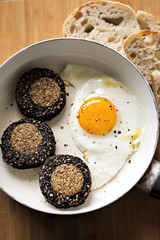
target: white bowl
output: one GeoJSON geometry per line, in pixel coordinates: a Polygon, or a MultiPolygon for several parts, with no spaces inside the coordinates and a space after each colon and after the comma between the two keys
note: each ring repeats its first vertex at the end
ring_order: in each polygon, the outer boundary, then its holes
{"type": "MultiPolygon", "coordinates": [[[[126,163],[124,167],[112,181],[102,188],[92,192],[86,202],[82,205],[76,208],[66,209],[57,209],[45,201],[40,191],[38,179],[38,169],[26,170],[18,170],[14,169],[3,162],[1,152],[0,155],[0,188],[15,200],[29,207],[43,212],[55,214],[76,214],[88,212],[101,208],[108,205],[118,199],[130,190],[141,178],[147,169],[152,159],[156,148],[158,137],[158,112],[154,97],[148,84],[139,70],[128,60],[120,54],[113,50],[101,44],[91,41],[82,39],[64,38],[58,38],[44,41],[32,45],[20,51],[7,60],[0,68],[0,136],[10,123],[18,120],[24,117],[17,107],[15,100],[15,89],[16,83],[19,78],[25,71],[34,67],[43,67],[55,70],[56,72],[60,73],[67,63],[81,64],[90,66],[103,72],[115,78],[121,79],[129,85],[133,91],[137,93],[141,100],[145,108],[147,116],[147,131],[145,140],[139,151],[134,154],[131,164],[126,163]]],[[[72,88],[66,90],[71,92],[64,110],[53,120],[47,122],[53,130],[57,141],[56,154],[60,153],[79,154],[70,135],[67,123],[69,110],[72,97],[72,88]],[[68,148],[63,145],[68,143],[68,148]],[[59,128],[63,125],[64,129],[59,128]]]]}

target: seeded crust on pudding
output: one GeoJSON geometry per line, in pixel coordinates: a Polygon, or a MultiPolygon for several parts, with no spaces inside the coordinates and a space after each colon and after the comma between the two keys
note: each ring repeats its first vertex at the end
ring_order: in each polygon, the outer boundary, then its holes
{"type": "Polygon", "coordinates": [[[46,159],[50,156],[54,155],[55,151],[55,139],[53,133],[51,129],[48,125],[37,120],[31,119],[22,119],[9,125],[2,135],[2,142],[1,146],[2,154],[4,161],[5,162],[15,168],[22,169],[26,169],[33,168],[41,166],[46,159]]]}
{"type": "Polygon", "coordinates": [[[49,158],[42,166],[39,175],[39,182],[41,191],[44,196],[49,203],[58,208],[65,208],[76,207],[84,203],[88,196],[91,190],[91,178],[90,171],[87,165],[79,158],[75,156],[69,155],[56,155],[49,158]]]}
{"type": "Polygon", "coordinates": [[[17,83],[15,95],[16,95],[16,101],[18,106],[20,110],[26,117],[33,118],[43,121],[50,120],[61,112],[66,102],[66,97],[65,86],[63,81],[58,74],[51,70],[43,68],[33,68],[22,75],[17,83]]]}

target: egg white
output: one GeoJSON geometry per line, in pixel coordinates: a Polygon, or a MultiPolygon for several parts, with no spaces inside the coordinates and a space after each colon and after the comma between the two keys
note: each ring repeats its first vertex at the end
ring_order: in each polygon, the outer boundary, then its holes
{"type": "Polygon", "coordinates": [[[71,107],[69,121],[70,131],[76,145],[84,155],[84,157],[90,169],[92,178],[92,189],[97,189],[103,186],[115,176],[134,152],[137,151],[138,147],[143,140],[144,134],[144,130],[145,114],[143,106],[139,98],[122,81],[117,81],[110,77],[92,68],[85,66],[68,64],[61,74],[62,79],[70,82],[75,88],[75,96],[71,107]],[[114,106],[116,107],[117,117],[116,123],[112,131],[105,135],[94,135],[87,132],[80,126],[77,118],[79,109],[84,101],[93,97],[104,97],[111,101],[114,106]]]}

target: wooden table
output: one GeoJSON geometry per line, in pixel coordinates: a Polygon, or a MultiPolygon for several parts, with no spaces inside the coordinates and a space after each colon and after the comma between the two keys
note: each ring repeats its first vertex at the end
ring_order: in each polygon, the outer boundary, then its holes
{"type": "MultiPolygon", "coordinates": [[[[28,208],[16,202],[6,195],[4,192],[0,191],[0,240],[39,240],[51,238],[56,240],[63,239],[71,239],[75,238],[76,240],[87,239],[101,240],[105,239],[110,240],[160,240],[160,201],[153,198],[136,187],[134,187],[130,192],[114,203],[102,209],[87,214],[72,216],[65,216],[51,215],[38,212],[28,208]]],[[[87,0],[20,0],[0,1],[0,64],[17,51],[28,45],[42,40],[61,36],[62,24],[69,13],[80,4],[85,3],[87,0]]],[[[153,14],[160,19],[160,0],[123,0],[119,2],[130,4],[136,10],[141,9],[153,14]]],[[[156,156],[158,159],[158,150],[156,156]]]]}

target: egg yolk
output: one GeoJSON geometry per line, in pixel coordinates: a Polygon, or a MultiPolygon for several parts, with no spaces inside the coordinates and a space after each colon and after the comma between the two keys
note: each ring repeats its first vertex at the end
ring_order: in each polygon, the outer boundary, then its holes
{"type": "Polygon", "coordinates": [[[78,115],[78,120],[80,125],[83,129],[91,134],[100,135],[106,134],[111,131],[114,126],[116,122],[116,110],[114,106],[108,99],[101,97],[95,97],[89,99],[82,104],[79,110],[78,115]]]}

